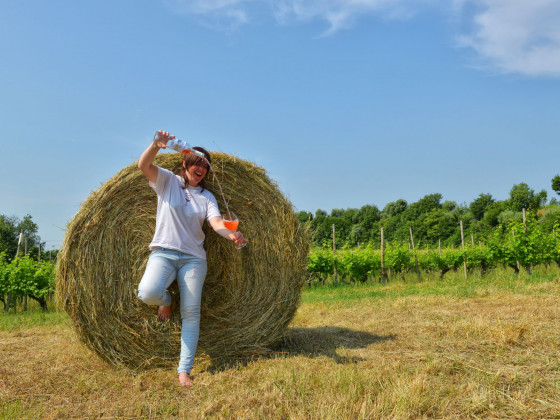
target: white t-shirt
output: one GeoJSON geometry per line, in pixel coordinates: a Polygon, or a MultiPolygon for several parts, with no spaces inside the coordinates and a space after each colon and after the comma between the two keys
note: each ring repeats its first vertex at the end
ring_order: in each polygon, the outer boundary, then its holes
{"type": "Polygon", "coordinates": [[[201,258],[206,260],[206,252],[203,246],[205,236],[202,230],[203,221],[220,215],[218,205],[212,193],[206,189],[201,192],[202,188],[189,186],[183,190],[184,182],[182,178],[168,170],[158,167],[158,175],[155,183],[149,182],[150,186],[154,189],[158,197],[155,234],[149,248],[162,247],[172,249],[201,258]]]}

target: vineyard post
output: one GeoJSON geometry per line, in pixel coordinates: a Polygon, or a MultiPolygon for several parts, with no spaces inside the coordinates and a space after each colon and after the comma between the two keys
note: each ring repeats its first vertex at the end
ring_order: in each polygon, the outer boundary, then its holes
{"type": "Polygon", "coordinates": [[[414,244],[412,228],[410,226],[409,228],[411,240],[412,249],[414,253],[415,264],[418,280],[419,281],[421,281],[421,277],[419,267],[417,256],[414,244]]]}
{"type": "Polygon", "coordinates": [[[438,242],[438,251],[440,258],[441,256],[441,252],[442,254],[441,247],[441,240],[439,237],[438,242]]]}
{"type": "MultiPolygon", "coordinates": [[[[20,231],[20,232],[16,254],[16,258],[20,255],[21,245],[23,241],[23,230],[20,231]]],[[[12,292],[10,291],[9,290],[7,298],[7,302],[5,306],[5,311],[9,313],[10,304],[12,300],[12,292]]],[[[14,310],[16,306],[14,301],[14,310]]]]}
{"type": "Polygon", "coordinates": [[[465,280],[467,277],[467,272],[466,257],[464,252],[465,248],[464,237],[463,222],[464,221],[460,220],[461,242],[463,251],[464,267],[464,272],[465,280]]]}
{"type": "Polygon", "coordinates": [[[475,245],[474,242],[474,236],[472,232],[471,235],[471,242],[473,246],[475,245]]]}
{"type": "MultiPolygon", "coordinates": [[[[527,231],[526,216],[526,210],[524,207],[522,210],[523,219],[523,223],[524,231],[525,235],[527,235],[527,231]]],[[[527,265],[526,268],[528,275],[531,275],[531,270],[529,265],[527,265]]]]}
{"type": "Polygon", "coordinates": [[[384,229],[385,228],[381,227],[381,280],[384,284],[387,280],[387,275],[385,271],[385,250],[384,233],[384,229]]]}
{"type": "Polygon", "coordinates": [[[20,248],[23,241],[23,230],[21,230],[18,241],[18,244],[16,254],[16,259],[19,256],[21,248],[20,248]]]}
{"type": "MultiPolygon", "coordinates": [[[[517,270],[516,275],[520,271],[520,267],[521,267],[519,262],[520,261],[516,259],[516,264],[518,272],[517,270]]],[[[515,231],[512,227],[512,237],[515,237],[515,231]]]]}
{"type": "MultiPolygon", "coordinates": [[[[28,239],[29,238],[25,237],[25,245],[24,250],[25,248],[25,254],[23,255],[27,256],[28,254],[28,239]]],[[[27,311],[27,295],[24,295],[23,299],[24,305],[24,311],[27,311]]]]}
{"type": "Polygon", "coordinates": [[[335,224],[332,224],[332,229],[333,245],[334,265],[334,282],[336,285],[337,281],[337,276],[336,257],[336,248],[335,229],[335,224]]]}
{"type": "MultiPolygon", "coordinates": [[[[24,311],[27,311],[28,303],[28,297],[26,294],[24,297],[24,311]]],[[[38,262],[42,261],[41,260],[41,245],[39,242],[38,247],[38,262]]]]}

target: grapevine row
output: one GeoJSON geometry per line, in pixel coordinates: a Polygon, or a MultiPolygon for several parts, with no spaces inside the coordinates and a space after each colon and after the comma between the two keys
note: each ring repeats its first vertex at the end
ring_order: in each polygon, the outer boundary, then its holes
{"type": "Polygon", "coordinates": [[[4,254],[0,252],[0,300],[4,305],[4,310],[8,311],[11,305],[13,305],[17,298],[29,297],[37,301],[45,311],[47,308],[47,296],[54,292],[55,284],[54,275],[55,265],[47,261],[36,261],[28,256],[21,257],[8,261],[4,254]]]}
{"type": "Polygon", "coordinates": [[[382,252],[370,244],[359,248],[333,251],[328,249],[315,248],[309,253],[307,269],[312,278],[322,281],[335,274],[340,277],[353,281],[364,282],[369,278],[386,279],[383,274],[393,276],[404,276],[404,273],[418,270],[424,272],[437,272],[441,279],[448,271],[462,269],[469,270],[480,269],[483,274],[489,270],[498,266],[511,267],[517,274],[521,268],[530,273],[531,267],[541,264],[556,264],[560,266],[560,239],[555,231],[544,233],[538,224],[531,223],[524,225],[519,223],[510,225],[507,229],[496,233],[483,244],[475,245],[467,245],[463,248],[452,248],[421,250],[414,250],[407,244],[390,244],[385,248],[384,259],[385,274],[382,270],[382,252]]]}

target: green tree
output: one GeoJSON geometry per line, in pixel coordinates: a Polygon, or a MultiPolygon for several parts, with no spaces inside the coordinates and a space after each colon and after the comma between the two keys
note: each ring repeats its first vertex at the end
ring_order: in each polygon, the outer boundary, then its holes
{"type": "Polygon", "coordinates": [[[415,246],[419,246],[431,242],[428,233],[431,224],[433,228],[433,222],[427,222],[427,219],[432,219],[430,215],[434,212],[439,212],[442,208],[441,202],[442,195],[438,193],[425,196],[416,202],[409,205],[402,213],[402,223],[398,226],[395,237],[400,242],[410,240],[410,228],[413,231],[415,246]]]}
{"type": "Polygon", "coordinates": [[[483,194],[481,193],[478,198],[477,198],[471,203],[469,207],[471,212],[476,220],[482,220],[486,211],[495,201],[490,194],[483,194]]]}
{"type": "Polygon", "coordinates": [[[354,224],[359,223],[360,214],[360,210],[356,208],[351,208],[346,210],[342,217],[343,218],[350,221],[350,222],[354,224]]]}
{"type": "Polygon", "coordinates": [[[373,205],[363,205],[360,209],[356,216],[356,222],[360,227],[361,231],[363,232],[360,241],[365,242],[372,238],[372,234],[379,229],[378,223],[381,218],[381,213],[377,207],[373,205]]]}
{"type": "Polygon", "coordinates": [[[442,195],[438,193],[430,194],[423,197],[415,203],[410,204],[407,208],[403,213],[404,220],[415,220],[422,215],[427,214],[433,210],[439,209],[442,207],[441,204],[442,195]]]}
{"type": "Polygon", "coordinates": [[[336,217],[340,218],[345,212],[345,210],[343,209],[332,209],[331,212],[330,216],[332,217],[336,217]]]}
{"type": "Polygon", "coordinates": [[[15,217],[11,217],[0,215],[0,252],[5,253],[6,257],[10,260],[15,257],[17,250],[18,239],[19,233],[17,227],[18,222],[15,217]]]}
{"type": "Polygon", "coordinates": [[[384,216],[381,220],[381,225],[384,229],[385,240],[391,242],[401,242],[404,240],[406,240],[408,233],[404,236],[404,239],[399,234],[399,230],[402,225],[403,227],[402,214],[403,213],[395,215],[388,217],[384,216]]]}
{"type": "Polygon", "coordinates": [[[8,297],[11,291],[11,288],[9,282],[10,266],[8,261],[4,252],[0,252],[0,300],[4,305],[4,310],[7,311],[8,309],[8,297]]]}
{"type": "Polygon", "coordinates": [[[349,240],[350,244],[355,245],[355,244],[367,242],[369,238],[369,233],[362,225],[358,224],[353,224],[350,230],[349,236],[349,240]]]}
{"type": "Polygon", "coordinates": [[[543,190],[537,194],[525,183],[521,183],[513,186],[510,192],[509,206],[512,211],[521,211],[524,207],[527,211],[528,209],[537,210],[546,203],[547,195],[546,191],[543,190]]]}
{"type": "Polygon", "coordinates": [[[23,232],[25,238],[27,242],[27,248],[30,255],[37,255],[38,249],[39,244],[43,250],[45,248],[45,244],[41,242],[40,236],[38,234],[38,226],[32,219],[31,215],[27,214],[23,219],[18,225],[17,228],[19,232],[23,232]]]}
{"type": "Polygon", "coordinates": [[[544,232],[552,232],[556,225],[560,225],[560,206],[552,206],[548,205],[546,209],[544,209],[540,218],[539,222],[544,232]]]}
{"type": "Polygon", "coordinates": [[[342,245],[347,241],[351,227],[351,223],[346,220],[340,218],[328,216],[329,217],[316,217],[311,223],[312,234],[314,243],[319,246],[327,245],[332,246],[332,225],[335,224],[336,240],[337,244],[342,245]]]}
{"type": "Polygon", "coordinates": [[[403,199],[399,199],[394,202],[390,202],[384,207],[383,212],[385,215],[389,217],[397,215],[403,212],[407,209],[408,205],[407,201],[403,199]]]}
{"type": "Polygon", "coordinates": [[[7,257],[11,260],[16,255],[19,237],[20,233],[23,232],[23,235],[27,242],[27,249],[31,255],[36,255],[38,251],[37,247],[40,245],[44,250],[44,243],[42,243],[38,234],[38,226],[32,219],[31,215],[28,214],[21,220],[14,216],[10,216],[0,215],[0,252],[5,252],[7,257]]]}
{"type": "Polygon", "coordinates": [[[310,222],[313,220],[313,216],[312,213],[304,211],[300,211],[296,213],[296,218],[303,224],[310,222]]]}
{"type": "Polygon", "coordinates": [[[556,175],[552,180],[552,188],[556,193],[560,195],[560,175],[556,175]]]}
{"type": "Polygon", "coordinates": [[[455,216],[455,212],[447,212],[442,209],[438,209],[427,214],[423,219],[423,223],[426,233],[426,239],[428,243],[435,244],[441,239],[444,240],[452,236],[458,228],[458,223],[455,216]]]}
{"type": "Polygon", "coordinates": [[[445,211],[449,212],[455,210],[453,209],[457,208],[457,203],[454,201],[450,201],[448,200],[442,203],[442,207],[445,211]]]}
{"type": "Polygon", "coordinates": [[[352,224],[353,224],[358,222],[358,218],[359,210],[354,208],[351,208],[347,209],[334,209],[330,212],[332,217],[337,217],[348,221],[352,224]]]}
{"type": "Polygon", "coordinates": [[[508,205],[508,201],[497,201],[490,205],[486,210],[483,217],[482,221],[486,227],[495,227],[499,225],[499,218],[501,213],[507,209],[508,205]]]}

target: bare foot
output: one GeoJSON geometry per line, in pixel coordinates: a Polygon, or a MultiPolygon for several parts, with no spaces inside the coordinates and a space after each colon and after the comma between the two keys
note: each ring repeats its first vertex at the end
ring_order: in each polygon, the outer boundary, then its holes
{"type": "Polygon", "coordinates": [[[180,373],[179,374],[179,381],[181,386],[187,387],[191,387],[193,384],[192,378],[186,372],[182,372],[180,373]]]}
{"type": "Polygon", "coordinates": [[[158,318],[162,321],[166,321],[170,320],[171,316],[171,306],[159,306],[158,309],[158,318]]]}

